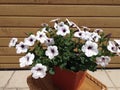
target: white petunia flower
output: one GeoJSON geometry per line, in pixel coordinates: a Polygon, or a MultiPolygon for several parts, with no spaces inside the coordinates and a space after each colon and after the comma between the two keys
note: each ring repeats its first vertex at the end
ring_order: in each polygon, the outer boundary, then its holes
{"type": "Polygon", "coordinates": [[[69,26],[73,27],[77,27],[77,26],[74,22],[70,21],[66,18],[67,23],[68,21],[69,26]]]}
{"type": "Polygon", "coordinates": [[[81,31],[79,30],[74,33],[74,37],[80,38],[83,39],[84,37],[84,31],[81,31]]]}
{"type": "Polygon", "coordinates": [[[103,30],[101,29],[95,29],[94,32],[99,33],[99,32],[103,32],[103,30]]]}
{"type": "Polygon", "coordinates": [[[58,24],[56,23],[54,23],[54,29],[57,30],[58,30],[58,24]]]}
{"type": "Polygon", "coordinates": [[[115,53],[117,52],[117,48],[114,41],[109,41],[108,44],[107,48],[110,52],[115,53]]]}
{"type": "Polygon", "coordinates": [[[120,47],[117,47],[117,52],[116,53],[119,57],[120,55],[120,47]]]}
{"type": "Polygon", "coordinates": [[[43,27],[47,27],[49,25],[46,23],[42,23],[41,26],[43,27]]]}
{"type": "Polygon", "coordinates": [[[120,45],[120,40],[114,39],[114,40],[118,45],[119,47],[120,45]]]}
{"type": "Polygon", "coordinates": [[[9,43],[9,47],[15,46],[18,40],[17,38],[12,38],[9,43]]]}
{"type": "Polygon", "coordinates": [[[33,46],[36,40],[36,39],[35,35],[30,35],[29,37],[24,39],[24,43],[29,46],[33,46]]]}
{"type": "Polygon", "coordinates": [[[91,29],[85,26],[82,26],[83,30],[85,31],[89,31],[91,29]]]}
{"type": "Polygon", "coordinates": [[[63,27],[65,25],[64,22],[60,21],[62,22],[58,23],[58,27],[63,27]]]}
{"type": "Polygon", "coordinates": [[[47,51],[46,49],[45,55],[49,57],[49,59],[52,59],[59,54],[57,46],[48,46],[47,51]]]}
{"type": "Polygon", "coordinates": [[[49,32],[45,29],[47,28],[45,26],[44,29],[43,27],[41,32],[45,33],[49,32]]]}
{"type": "Polygon", "coordinates": [[[45,33],[40,31],[38,31],[37,34],[36,39],[42,43],[44,43],[47,39],[47,37],[45,33]]]}
{"type": "Polygon", "coordinates": [[[70,30],[68,25],[64,24],[64,22],[60,22],[57,27],[57,33],[55,34],[59,35],[64,36],[70,33],[70,30]]]}
{"type": "Polygon", "coordinates": [[[110,61],[111,60],[110,57],[106,56],[100,56],[102,57],[98,57],[97,56],[96,61],[97,64],[102,66],[103,68],[104,66],[105,68],[106,64],[107,66],[110,61]]]}
{"type": "Polygon", "coordinates": [[[56,34],[59,35],[64,36],[70,33],[70,31],[68,27],[66,26],[65,26],[61,28],[58,28],[58,30],[56,34]]]}
{"type": "Polygon", "coordinates": [[[28,49],[28,47],[25,43],[21,42],[20,43],[16,45],[16,53],[18,54],[22,53],[26,53],[28,49]]]}
{"type": "Polygon", "coordinates": [[[101,37],[101,36],[97,34],[99,33],[94,32],[91,34],[91,36],[93,40],[93,41],[98,42],[101,37]]]}
{"type": "Polygon", "coordinates": [[[120,40],[114,39],[116,40],[114,40],[116,44],[115,44],[117,48],[117,52],[116,52],[119,57],[120,55],[120,40]]]}
{"type": "Polygon", "coordinates": [[[85,54],[87,57],[91,57],[91,56],[99,54],[98,53],[98,45],[94,42],[90,41],[86,41],[85,45],[82,46],[82,50],[85,54]]]}
{"type": "Polygon", "coordinates": [[[29,53],[19,59],[20,65],[20,67],[23,67],[28,66],[32,64],[35,57],[35,55],[31,53],[29,53]]]}
{"type": "Polygon", "coordinates": [[[49,46],[54,44],[55,43],[53,38],[48,38],[45,42],[46,45],[49,46]]]}
{"type": "Polygon", "coordinates": [[[43,78],[46,76],[47,67],[44,65],[40,64],[36,64],[33,68],[32,66],[31,73],[32,71],[32,76],[34,79],[43,78]]]}
{"type": "Polygon", "coordinates": [[[54,23],[54,27],[57,31],[59,27],[63,27],[65,25],[64,22],[59,22],[61,23],[54,23]]]}
{"type": "Polygon", "coordinates": [[[84,31],[84,34],[82,38],[84,39],[82,40],[92,40],[92,39],[91,35],[93,34],[88,31],[84,31]]]}

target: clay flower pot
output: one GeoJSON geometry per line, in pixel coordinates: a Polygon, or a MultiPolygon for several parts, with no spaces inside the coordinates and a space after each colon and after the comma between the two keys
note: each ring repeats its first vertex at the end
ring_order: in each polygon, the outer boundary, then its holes
{"type": "Polygon", "coordinates": [[[85,78],[86,72],[86,71],[72,72],[72,71],[60,69],[61,68],[57,67],[55,69],[55,75],[52,76],[53,82],[60,90],[78,90],[78,87],[79,89],[81,85],[85,78]]]}

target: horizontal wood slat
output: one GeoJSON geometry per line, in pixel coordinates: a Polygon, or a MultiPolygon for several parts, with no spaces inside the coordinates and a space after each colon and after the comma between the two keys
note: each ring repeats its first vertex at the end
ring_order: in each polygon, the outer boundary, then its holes
{"type": "Polygon", "coordinates": [[[67,17],[72,16],[120,16],[120,6],[108,6],[92,5],[0,5],[0,12],[3,12],[1,13],[0,14],[1,15],[12,16],[16,15],[15,16],[19,15],[17,16],[45,16],[43,17],[48,16],[63,16],[67,17]]]}
{"type": "MultiPolygon", "coordinates": [[[[58,17],[0,17],[0,27],[41,27],[39,26],[43,23],[46,23],[51,24],[49,21],[58,17]]],[[[96,27],[112,27],[110,28],[115,27],[120,27],[120,17],[69,17],[70,20],[74,22],[78,25],[80,26],[83,25],[81,26],[96,27]]],[[[61,17],[61,19],[65,20],[65,17],[61,17]]]]}
{"type": "MultiPolygon", "coordinates": [[[[16,37],[23,38],[27,36],[25,33],[30,33],[31,32],[35,34],[37,33],[35,32],[37,32],[39,28],[0,28],[0,38],[9,38],[16,37]],[[19,32],[19,33],[18,34],[18,32],[19,32]]],[[[104,34],[112,33],[112,37],[119,37],[120,39],[120,28],[100,28],[104,30],[103,31],[106,33],[104,34]]],[[[97,29],[95,28],[91,28],[91,30],[97,29]]]]}
{"type": "Polygon", "coordinates": [[[119,68],[120,70],[120,64],[114,63],[116,64],[110,64],[106,66],[106,70],[108,68],[113,68],[111,69],[117,68],[118,69],[119,68]]]}
{"type": "Polygon", "coordinates": [[[39,28],[0,28],[0,37],[24,37],[28,36],[24,33],[31,33],[29,32],[36,33],[39,28]],[[19,32],[19,33],[18,34],[18,32],[19,32]]]}
{"type": "Polygon", "coordinates": [[[13,3],[20,4],[120,4],[120,0],[0,0],[0,3],[8,4],[12,3],[13,5],[13,3]]]}
{"type": "MultiPolygon", "coordinates": [[[[9,41],[10,43],[11,38],[0,38],[0,42],[3,42],[1,43],[0,44],[0,46],[3,47],[8,47],[9,41]]],[[[20,38],[17,40],[21,41],[24,41],[24,38],[20,38]]]]}
{"type": "Polygon", "coordinates": [[[12,68],[16,68],[16,69],[20,68],[19,64],[0,64],[0,69],[4,69],[7,68],[5,69],[10,68],[8,69],[12,68]]]}
{"type": "Polygon", "coordinates": [[[4,47],[0,47],[0,56],[15,56],[13,55],[20,56],[24,54],[16,54],[16,49],[14,48],[4,47]]]}
{"type": "MultiPolygon", "coordinates": [[[[13,64],[19,63],[19,58],[23,56],[0,56],[0,64],[6,64],[4,63],[8,64],[12,63],[10,64],[14,63],[13,64]]],[[[112,57],[111,60],[110,64],[111,63],[112,64],[116,64],[114,63],[119,64],[120,64],[120,57],[116,56],[117,57],[112,57]]]]}
{"type": "Polygon", "coordinates": [[[14,64],[19,63],[19,58],[22,56],[0,56],[0,64],[14,64]]]}
{"type": "Polygon", "coordinates": [[[0,69],[15,69],[13,70],[18,69],[22,69],[20,70],[25,69],[30,69],[30,67],[26,67],[20,68],[19,64],[17,63],[15,64],[0,64],[0,69]]]}

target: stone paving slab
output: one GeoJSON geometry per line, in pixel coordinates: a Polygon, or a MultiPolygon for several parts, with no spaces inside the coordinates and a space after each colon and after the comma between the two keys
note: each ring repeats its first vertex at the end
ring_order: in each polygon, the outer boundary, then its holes
{"type": "Polygon", "coordinates": [[[20,89],[20,88],[16,90],[29,90],[29,88],[22,88],[20,89]]]}
{"type": "Polygon", "coordinates": [[[3,90],[3,88],[0,88],[0,90],[3,90]]]}
{"type": "MultiPolygon", "coordinates": [[[[29,75],[31,74],[30,70],[24,70],[20,71],[0,71],[0,90],[29,90],[26,80],[29,75]],[[5,87],[5,89],[2,88],[5,87]]],[[[120,78],[120,69],[118,70],[110,70],[102,71],[104,70],[99,70],[95,72],[92,72],[88,71],[88,72],[103,83],[108,87],[109,87],[108,90],[120,90],[120,80],[117,79],[120,78]],[[116,86],[117,86],[117,88],[113,88],[116,86]]]]}
{"type": "Polygon", "coordinates": [[[18,90],[15,88],[8,88],[10,89],[3,88],[5,89],[1,88],[0,89],[1,90],[18,90]]]}
{"type": "Polygon", "coordinates": [[[108,87],[114,87],[113,83],[111,81],[104,70],[98,70],[94,72],[88,71],[89,75],[90,74],[100,81],[108,87]]]}
{"type": "Polygon", "coordinates": [[[8,82],[8,81],[13,73],[15,71],[0,71],[0,87],[5,87],[5,86],[8,82]]]}
{"type": "Polygon", "coordinates": [[[108,90],[117,90],[114,88],[108,88],[108,90]]]}
{"type": "Polygon", "coordinates": [[[26,71],[16,71],[11,79],[6,87],[7,88],[28,88],[28,86],[26,81],[27,77],[32,73],[28,70],[24,70],[26,71]]]}
{"type": "Polygon", "coordinates": [[[112,81],[116,87],[120,87],[120,70],[107,70],[107,72],[112,81]]]}

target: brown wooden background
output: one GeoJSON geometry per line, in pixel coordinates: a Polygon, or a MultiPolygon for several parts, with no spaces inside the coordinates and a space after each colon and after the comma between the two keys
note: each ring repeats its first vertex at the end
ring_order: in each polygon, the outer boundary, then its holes
{"type": "MultiPolygon", "coordinates": [[[[41,23],[49,23],[50,20],[58,17],[63,18],[63,19],[67,17],[68,18],[76,23],[80,26],[87,26],[93,28],[101,28],[107,33],[112,33],[112,37],[116,38],[120,38],[120,0],[0,0],[0,68],[19,68],[18,61],[20,60],[18,60],[21,55],[16,55],[15,51],[16,50],[12,48],[8,48],[8,45],[10,38],[15,37],[19,38],[19,40],[20,40],[26,36],[24,33],[27,32],[36,32],[38,27],[40,27],[41,23]]],[[[113,68],[119,67],[120,69],[120,57],[114,57],[108,67],[115,67],[113,68]]]]}

